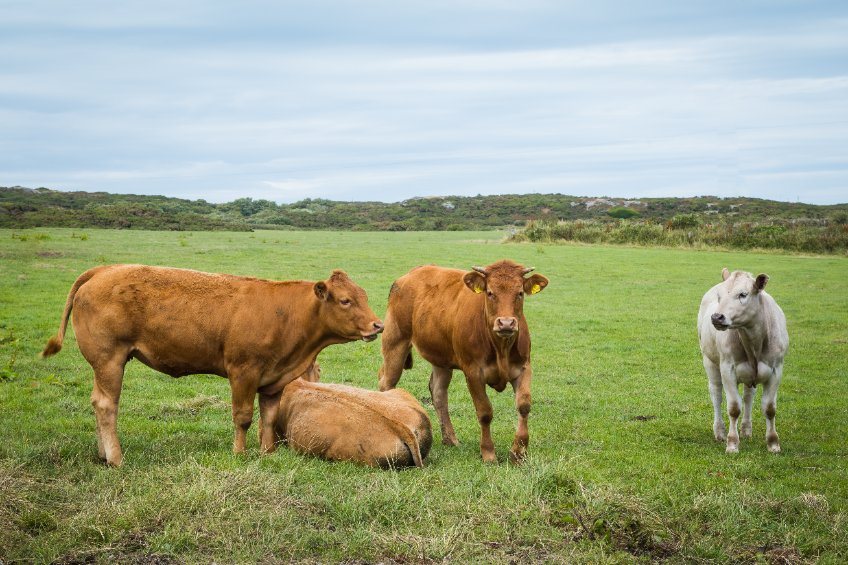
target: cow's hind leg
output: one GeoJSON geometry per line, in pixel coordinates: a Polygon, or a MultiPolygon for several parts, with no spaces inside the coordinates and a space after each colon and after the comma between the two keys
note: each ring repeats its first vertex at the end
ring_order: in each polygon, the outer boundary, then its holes
{"type": "Polygon", "coordinates": [[[713,408],[714,419],[713,424],[713,430],[716,441],[722,442],[726,441],[726,430],[721,409],[723,392],[721,373],[718,366],[705,356],[703,362],[708,378],[708,383],[710,396],[713,408]]]}
{"type": "Polygon", "coordinates": [[[251,425],[254,411],[254,403],[257,391],[258,378],[252,379],[245,376],[230,377],[232,400],[232,415],[234,426],[234,433],[233,452],[237,454],[245,453],[246,447],[246,437],[247,431],[251,425]]]}
{"type": "Polygon", "coordinates": [[[94,369],[95,373],[94,384],[91,396],[91,402],[94,409],[96,421],[96,431],[99,457],[106,461],[109,466],[119,467],[122,463],[122,452],[117,433],[117,417],[126,357],[122,355],[109,361],[97,364],[94,369]]]}
{"type": "Polygon", "coordinates": [[[777,392],[782,370],[782,366],[775,371],[775,375],[770,380],[763,384],[763,388],[761,402],[762,411],[766,420],[766,440],[769,451],[773,453],[779,453],[781,449],[775,423],[777,392]]]}
{"type": "Polygon", "coordinates": [[[381,347],[383,362],[378,372],[380,392],[395,388],[400,378],[404,368],[411,368],[411,343],[409,338],[404,334],[390,312],[386,315],[381,347]]]}
{"type": "Polygon", "coordinates": [[[475,408],[477,418],[481,428],[481,433],[480,448],[483,461],[487,463],[495,463],[497,459],[491,434],[490,427],[493,416],[492,406],[486,393],[485,386],[481,375],[475,374],[471,376],[465,372],[468,386],[475,408]]]}
{"type": "Polygon", "coordinates": [[[440,423],[443,444],[455,446],[459,444],[450,418],[448,407],[448,391],[449,385],[452,379],[452,370],[433,366],[429,384],[432,401],[440,423]]]}

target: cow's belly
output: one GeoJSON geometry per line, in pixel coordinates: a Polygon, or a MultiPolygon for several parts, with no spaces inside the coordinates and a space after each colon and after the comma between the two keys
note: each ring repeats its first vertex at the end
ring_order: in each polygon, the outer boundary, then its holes
{"type": "Polygon", "coordinates": [[[503,391],[508,384],[516,380],[520,375],[522,370],[522,366],[514,365],[510,366],[507,375],[502,375],[498,369],[497,364],[488,364],[483,369],[483,377],[486,384],[499,392],[503,391]]]}
{"type": "Polygon", "coordinates": [[[436,367],[454,369],[460,368],[454,354],[452,347],[444,343],[417,339],[413,339],[413,343],[422,358],[436,367]]]}
{"type": "Polygon", "coordinates": [[[172,347],[162,346],[151,346],[141,342],[134,347],[131,353],[131,357],[136,358],[144,364],[153,369],[173,377],[179,377],[191,374],[214,374],[226,376],[224,369],[214,362],[216,356],[209,354],[205,354],[197,349],[180,351],[172,347]]]}
{"type": "Polygon", "coordinates": [[[745,385],[761,384],[770,381],[774,374],[773,368],[762,362],[758,363],[756,378],[752,366],[747,360],[736,364],[735,369],[737,382],[745,385]]]}

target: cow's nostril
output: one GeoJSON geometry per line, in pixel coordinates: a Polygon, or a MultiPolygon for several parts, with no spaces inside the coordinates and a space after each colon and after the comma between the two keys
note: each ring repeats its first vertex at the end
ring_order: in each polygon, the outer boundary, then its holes
{"type": "Polygon", "coordinates": [[[373,323],[373,326],[375,330],[381,330],[384,328],[384,324],[378,321],[373,323]]]}

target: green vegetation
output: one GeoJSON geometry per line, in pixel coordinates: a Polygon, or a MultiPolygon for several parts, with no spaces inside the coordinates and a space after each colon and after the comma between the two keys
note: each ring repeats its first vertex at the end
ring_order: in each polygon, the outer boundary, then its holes
{"type": "MultiPolygon", "coordinates": [[[[502,233],[204,232],[180,233],[87,229],[85,241],[78,230],[0,230],[0,368],[8,367],[0,380],[0,561],[208,563],[307,560],[319,562],[534,562],[809,562],[840,563],[848,560],[848,481],[844,424],[848,421],[845,316],[848,306],[848,261],[842,258],[677,249],[501,243],[502,233]],[[246,457],[232,456],[228,384],[218,377],[192,376],[174,380],[131,361],[124,381],[119,429],[125,451],[125,467],[111,470],[97,462],[90,394],[92,377],[70,330],[62,353],[45,360],[36,355],[56,331],[69,286],[82,271],[98,263],[139,262],[274,278],[321,278],[341,266],[368,291],[374,311],[383,314],[391,281],[418,264],[433,263],[464,268],[507,257],[536,267],[552,284],[525,304],[533,336],[534,383],[529,462],[517,468],[505,463],[516,421],[511,391],[490,394],[496,415],[492,427],[500,464],[485,467],[479,459],[479,429],[463,378],[456,374],[449,397],[460,447],[442,447],[434,413],[428,403],[428,365],[419,358],[399,383],[425,402],[435,425],[435,444],[424,469],[393,472],[304,458],[285,449],[261,458],[253,427],[246,457]],[[712,439],[710,402],[696,338],[695,319],[701,295],[719,279],[722,266],[770,274],[769,290],[787,313],[791,342],[776,414],[783,454],[767,454],[761,413],[754,415],[754,434],[733,457],[712,439]]],[[[380,340],[330,347],[322,355],[323,380],[376,388],[380,340]]]]}
{"type": "Polygon", "coordinates": [[[739,225],[744,223],[799,222],[812,225],[845,224],[848,217],[848,204],[822,206],[744,198],[653,198],[633,200],[581,197],[558,194],[540,194],[415,198],[395,203],[367,202],[339,202],[322,199],[308,199],[290,204],[244,198],[221,204],[164,197],[80,192],[60,192],[47,189],[0,188],[0,227],[19,229],[41,227],[106,228],[192,231],[196,230],[305,229],[375,231],[448,231],[500,229],[525,225],[530,219],[548,222],[583,220],[612,221],[616,218],[638,218],[655,223],[665,223],[687,215],[697,219],[699,223],[739,225]]]}
{"type": "Polygon", "coordinates": [[[729,223],[703,224],[696,214],[678,214],[664,224],[647,221],[634,221],[622,220],[617,222],[579,221],[558,222],[530,221],[523,230],[512,235],[511,240],[519,242],[524,241],[549,243],[561,241],[594,244],[619,244],[700,248],[751,249],[806,253],[848,253],[848,226],[834,222],[814,223],[775,221],[763,224],[753,223],[729,223]]]}

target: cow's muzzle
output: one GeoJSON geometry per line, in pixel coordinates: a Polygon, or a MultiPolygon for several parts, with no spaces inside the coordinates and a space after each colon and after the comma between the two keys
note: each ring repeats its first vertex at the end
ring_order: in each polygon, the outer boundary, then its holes
{"type": "Polygon", "coordinates": [[[711,316],[711,322],[716,329],[721,331],[726,330],[730,327],[730,323],[727,321],[726,317],[722,314],[716,313],[711,316]]]}
{"type": "Polygon", "coordinates": [[[367,333],[363,333],[362,336],[363,341],[369,342],[375,340],[378,336],[382,332],[384,328],[384,324],[379,321],[375,321],[372,325],[373,331],[367,333]]]}
{"type": "Polygon", "coordinates": [[[503,338],[508,338],[514,336],[518,330],[518,326],[517,319],[513,317],[498,317],[495,321],[493,329],[494,333],[503,338]]]}

